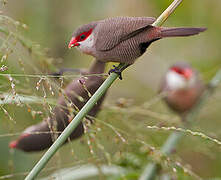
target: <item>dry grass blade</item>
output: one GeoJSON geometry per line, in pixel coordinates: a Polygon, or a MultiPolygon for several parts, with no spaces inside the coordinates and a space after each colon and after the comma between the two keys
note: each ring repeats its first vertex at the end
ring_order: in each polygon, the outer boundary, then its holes
{"type": "Polygon", "coordinates": [[[220,146],[221,145],[221,141],[217,140],[219,139],[213,138],[201,132],[191,131],[193,130],[187,129],[186,129],[178,127],[179,128],[175,127],[166,127],[150,126],[148,124],[147,128],[150,129],[160,130],[169,131],[175,131],[187,133],[191,135],[200,137],[206,140],[208,140],[220,146]]]}

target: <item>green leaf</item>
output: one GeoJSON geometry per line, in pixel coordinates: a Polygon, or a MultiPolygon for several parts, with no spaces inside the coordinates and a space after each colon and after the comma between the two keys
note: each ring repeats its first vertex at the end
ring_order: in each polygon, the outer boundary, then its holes
{"type": "Polygon", "coordinates": [[[74,180],[87,179],[91,179],[91,178],[99,176],[100,172],[101,173],[106,176],[113,175],[124,175],[126,172],[126,170],[121,167],[112,165],[110,166],[106,165],[102,165],[98,170],[98,167],[94,165],[90,164],[86,165],[78,166],[75,166],[70,168],[66,168],[55,172],[49,176],[41,179],[42,180],[48,180],[52,179],[56,180],[62,177],[62,180],[71,180],[76,179],[74,180]]]}

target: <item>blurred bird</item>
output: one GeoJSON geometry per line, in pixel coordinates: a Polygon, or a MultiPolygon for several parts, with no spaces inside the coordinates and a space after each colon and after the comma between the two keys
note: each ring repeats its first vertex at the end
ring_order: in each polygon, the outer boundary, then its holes
{"type": "MultiPolygon", "coordinates": [[[[86,77],[88,78],[83,80],[80,78],[76,79],[72,82],[66,87],[65,92],[58,100],[58,105],[55,107],[51,116],[40,123],[27,128],[16,141],[12,141],[9,145],[10,148],[14,148],[22,150],[27,152],[36,151],[40,151],[50,147],[53,143],[57,136],[58,136],[62,133],[53,133],[53,131],[62,132],[72,119],[75,113],[69,112],[70,107],[68,104],[75,110],[81,109],[89,99],[89,94],[93,95],[100,86],[105,80],[103,76],[94,75],[86,77]]],[[[99,61],[95,61],[92,65],[89,70],[85,70],[81,73],[84,75],[95,74],[100,74],[104,72],[105,67],[105,63],[99,61]]],[[[69,138],[72,140],[78,138],[84,134],[84,128],[82,122],[81,122],[70,136],[69,138]]],[[[98,112],[103,101],[105,97],[105,94],[97,103],[88,114],[90,116],[95,117],[98,112]]],[[[91,121],[93,119],[87,118],[91,121]]]]}
{"type": "Polygon", "coordinates": [[[203,92],[205,88],[205,87],[202,81],[199,77],[197,72],[191,68],[192,67],[188,64],[183,62],[179,62],[170,67],[163,79],[160,86],[160,93],[165,93],[165,100],[167,104],[170,108],[171,109],[180,115],[183,120],[185,120],[186,113],[196,104],[203,92]]]}
{"type": "MultiPolygon", "coordinates": [[[[135,60],[143,54],[151,43],[162,38],[166,37],[189,36],[198,34],[206,30],[206,28],[178,28],[156,27],[151,25],[156,19],[152,17],[115,17],[89,23],[81,26],[73,33],[72,38],[69,44],[69,48],[75,47],[82,52],[94,56],[98,60],[104,62],[116,62],[125,63],[128,65],[133,64],[135,60]]],[[[120,74],[116,68],[115,71],[120,74]]]]}

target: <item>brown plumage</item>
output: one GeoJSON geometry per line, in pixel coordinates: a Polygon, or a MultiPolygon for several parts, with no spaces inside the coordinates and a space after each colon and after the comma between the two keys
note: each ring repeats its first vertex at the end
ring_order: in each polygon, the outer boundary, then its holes
{"type": "Polygon", "coordinates": [[[69,44],[69,48],[76,46],[81,52],[94,56],[98,60],[105,62],[117,62],[131,64],[146,51],[146,48],[153,42],[159,39],[166,37],[185,36],[189,36],[197,34],[206,30],[206,28],[175,28],[155,27],[151,25],[155,20],[155,18],[149,17],[116,17],[114,18],[110,18],[99,21],[94,22],[84,25],[80,27],[73,33],[72,38],[69,44]]]}
{"type": "MultiPolygon", "coordinates": [[[[65,127],[69,124],[69,121],[73,118],[73,114],[70,114],[67,107],[67,102],[72,103],[72,108],[76,110],[75,106],[80,110],[89,99],[88,92],[84,89],[83,85],[78,81],[83,79],[81,78],[76,79],[67,86],[65,90],[65,97],[63,94],[58,100],[58,106],[55,107],[51,116],[44,120],[40,123],[27,128],[16,141],[11,142],[9,146],[12,148],[16,148],[27,152],[34,151],[38,151],[43,150],[50,147],[56,137],[60,135],[52,132],[55,131],[63,131],[65,127]],[[78,97],[83,97],[84,101],[80,101],[78,97]],[[32,134],[37,132],[44,132],[38,134],[32,134]],[[50,132],[51,131],[52,133],[43,133],[45,132],[50,132]]],[[[101,76],[95,76],[93,75],[88,77],[88,78],[84,80],[84,84],[89,92],[93,95],[103,82],[105,79],[101,76]]],[[[105,63],[99,61],[95,61],[92,65],[89,70],[82,73],[83,75],[94,74],[99,74],[104,72],[105,67],[105,63]]],[[[84,131],[83,125],[81,122],[78,126],[70,136],[70,139],[75,139],[83,135],[84,131]]],[[[102,103],[104,99],[105,94],[97,103],[88,114],[90,116],[95,117],[99,110],[102,103]]]]}
{"type": "Polygon", "coordinates": [[[170,68],[165,75],[162,82],[161,83],[160,89],[160,93],[165,93],[165,101],[170,108],[177,113],[184,119],[187,112],[196,104],[203,92],[205,88],[205,87],[202,81],[199,77],[197,72],[191,68],[191,66],[186,63],[182,62],[178,63],[177,63],[170,68]]]}

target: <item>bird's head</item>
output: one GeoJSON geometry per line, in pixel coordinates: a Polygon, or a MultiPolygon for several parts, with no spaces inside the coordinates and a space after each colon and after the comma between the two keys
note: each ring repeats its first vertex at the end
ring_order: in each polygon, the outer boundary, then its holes
{"type": "Polygon", "coordinates": [[[196,79],[196,76],[194,70],[186,63],[177,63],[171,67],[170,68],[166,75],[166,80],[169,87],[174,90],[179,89],[183,89],[191,87],[195,83],[196,79]]]}
{"type": "Polygon", "coordinates": [[[90,50],[94,44],[94,35],[93,33],[96,26],[96,23],[94,22],[88,24],[80,26],[72,35],[71,41],[70,42],[68,46],[69,48],[76,47],[81,51],[88,54],[90,50]]]}

